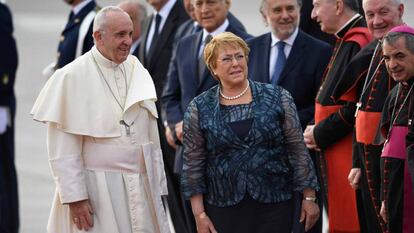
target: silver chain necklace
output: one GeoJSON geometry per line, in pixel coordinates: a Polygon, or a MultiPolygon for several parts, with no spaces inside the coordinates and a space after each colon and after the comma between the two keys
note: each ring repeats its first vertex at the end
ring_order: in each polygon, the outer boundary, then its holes
{"type": "Polygon", "coordinates": [[[401,105],[397,111],[396,112],[396,107],[398,102],[398,98],[400,93],[400,90],[402,85],[403,84],[399,83],[395,100],[393,110],[391,115],[391,119],[389,129],[388,133],[389,132],[390,132],[392,127],[395,123],[399,115],[406,103],[413,89],[414,85],[414,83],[412,84],[411,85],[411,86],[401,105]]]}
{"type": "Polygon", "coordinates": [[[219,92],[221,97],[227,100],[234,100],[239,98],[246,94],[246,93],[249,88],[249,81],[247,81],[247,85],[245,89],[239,94],[235,96],[228,96],[224,95],[220,88],[219,86],[219,92]]]}
{"type": "MultiPolygon", "coordinates": [[[[100,75],[106,84],[110,92],[120,108],[121,108],[121,111],[123,111],[125,106],[125,103],[122,105],[120,100],[118,100],[115,94],[110,86],[103,73],[103,72],[100,67],[96,60],[96,59],[93,53],[91,53],[95,64],[100,74],[100,75]]],[[[125,97],[127,94],[128,88],[126,76],[125,67],[123,63],[124,72],[123,73],[121,69],[121,72],[124,76],[124,80],[126,89],[125,93],[126,93],[125,97]]],[[[118,90],[118,95],[119,93],[119,88],[118,90]]],[[[121,95],[120,97],[122,98],[121,95]]]]}

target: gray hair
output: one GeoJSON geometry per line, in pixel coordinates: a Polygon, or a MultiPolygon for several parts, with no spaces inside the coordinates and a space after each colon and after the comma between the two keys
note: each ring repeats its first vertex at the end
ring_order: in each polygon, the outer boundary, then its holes
{"type": "Polygon", "coordinates": [[[383,38],[383,42],[386,42],[387,44],[394,45],[397,40],[401,38],[405,38],[405,45],[408,50],[413,54],[414,54],[414,35],[409,33],[401,32],[390,32],[383,38]]]}
{"type": "Polygon", "coordinates": [[[93,28],[93,32],[99,31],[103,31],[107,26],[107,14],[110,12],[120,12],[124,14],[129,17],[129,15],[120,8],[116,6],[107,6],[103,8],[96,14],[96,15],[94,19],[93,28]]]}
{"type": "MultiPolygon", "coordinates": [[[[262,14],[264,13],[264,9],[267,9],[268,5],[267,1],[269,0],[261,0],[261,2],[259,10],[262,14]]],[[[296,0],[297,3],[300,9],[302,6],[302,0],[296,0]]]]}
{"type": "MultiPolygon", "coordinates": [[[[397,6],[404,3],[403,2],[402,0],[390,0],[391,4],[395,6],[397,6]]],[[[366,0],[362,0],[363,6],[364,4],[364,2],[368,1],[366,0]]]]}

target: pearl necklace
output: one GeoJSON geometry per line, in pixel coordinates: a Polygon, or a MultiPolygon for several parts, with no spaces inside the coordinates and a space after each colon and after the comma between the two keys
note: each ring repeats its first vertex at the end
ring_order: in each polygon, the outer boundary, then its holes
{"type": "Polygon", "coordinates": [[[221,97],[227,100],[234,100],[239,98],[246,94],[246,93],[249,88],[249,83],[247,80],[247,85],[245,89],[239,94],[235,96],[228,96],[224,95],[220,88],[219,87],[219,92],[221,97]]]}

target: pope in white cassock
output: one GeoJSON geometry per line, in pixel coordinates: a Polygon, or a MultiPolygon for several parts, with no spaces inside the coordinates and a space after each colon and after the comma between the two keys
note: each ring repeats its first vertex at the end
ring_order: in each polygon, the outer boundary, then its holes
{"type": "Polygon", "coordinates": [[[56,185],[56,192],[47,229],[51,233],[73,233],[86,231],[96,233],[166,233],[170,231],[161,197],[167,194],[165,175],[156,122],[157,114],[155,105],[156,97],[155,89],[150,75],[134,56],[129,56],[133,26],[128,14],[116,7],[105,7],[96,15],[93,27],[93,36],[96,44],[90,51],[56,72],[48,81],[40,93],[31,112],[35,120],[47,123],[47,143],[50,166],[56,185]]]}

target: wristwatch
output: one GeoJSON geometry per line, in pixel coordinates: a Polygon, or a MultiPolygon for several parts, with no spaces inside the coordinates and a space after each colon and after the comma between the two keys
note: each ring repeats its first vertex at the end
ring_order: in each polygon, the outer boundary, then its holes
{"type": "Polygon", "coordinates": [[[317,199],[316,197],[303,197],[303,200],[311,201],[316,203],[317,199]]]}

